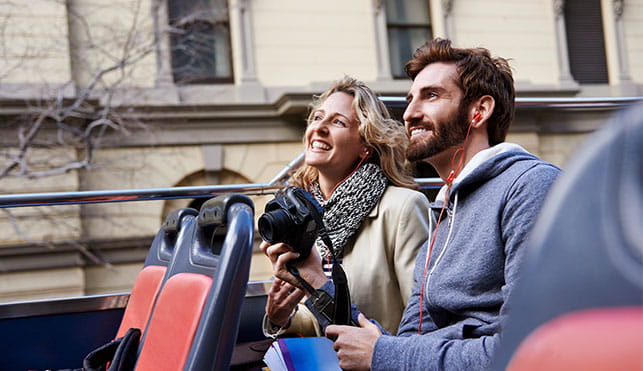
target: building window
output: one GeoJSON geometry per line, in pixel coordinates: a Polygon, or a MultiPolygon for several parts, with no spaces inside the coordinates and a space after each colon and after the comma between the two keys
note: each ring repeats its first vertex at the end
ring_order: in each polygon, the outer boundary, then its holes
{"type": "Polygon", "coordinates": [[[418,47],[422,45],[428,40],[432,38],[432,31],[430,22],[429,5],[429,0],[386,0],[385,3],[389,49],[389,54],[391,69],[391,73],[394,78],[405,78],[407,77],[404,71],[404,66],[418,47]]]}
{"type": "Polygon", "coordinates": [[[566,0],[564,4],[564,12],[570,68],[572,76],[577,82],[588,84],[608,83],[608,75],[606,61],[600,0],[566,0]]]}
{"type": "Polygon", "coordinates": [[[168,13],[170,28],[170,35],[172,70],[173,78],[175,83],[217,83],[233,81],[231,57],[229,16],[227,0],[168,0],[168,13]]]}

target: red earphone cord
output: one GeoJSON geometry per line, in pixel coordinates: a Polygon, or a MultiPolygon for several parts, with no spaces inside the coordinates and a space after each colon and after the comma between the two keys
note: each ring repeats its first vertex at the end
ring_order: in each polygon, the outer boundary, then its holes
{"type": "Polygon", "coordinates": [[[438,231],[447,203],[448,203],[449,193],[453,182],[459,173],[463,164],[466,145],[470,134],[473,123],[479,119],[481,115],[477,112],[468,128],[462,147],[458,148],[454,153],[451,160],[452,164],[452,168],[446,180],[447,186],[444,202],[438,217],[435,230],[432,237],[429,247],[429,249],[424,268],[420,294],[419,303],[419,319],[418,334],[422,334],[422,326],[423,298],[425,289],[425,285],[428,271],[429,262],[438,231]],[[455,158],[459,155],[457,166],[455,166],[455,158]]]}

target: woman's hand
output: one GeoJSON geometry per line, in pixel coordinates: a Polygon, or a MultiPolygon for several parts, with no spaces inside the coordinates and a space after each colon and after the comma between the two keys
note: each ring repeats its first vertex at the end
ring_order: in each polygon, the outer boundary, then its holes
{"type": "Polygon", "coordinates": [[[301,285],[293,275],[289,273],[285,265],[290,260],[298,258],[299,254],[292,251],[292,248],[286,244],[282,243],[277,243],[272,245],[265,241],[260,244],[260,249],[264,252],[271,262],[274,276],[296,287],[300,287],[301,285]]]}
{"type": "Polygon", "coordinates": [[[268,294],[268,298],[266,306],[266,314],[272,323],[283,328],[288,326],[290,317],[297,305],[305,295],[303,291],[284,281],[278,278],[273,281],[273,283],[268,294]]]}
{"type": "MultiPolygon", "coordinates": [[[[272,264],[274,276],[298,288],[303,289],[301,284],[287,269],[286,264],[297,258],[301,255],[293,251],[291,247],[283,243],[277,243],[273,245],[263,241],[259,248],[268,256],[272,264]]],[[[291,266],[297,268],[301,277],[305,279],[311,286],[316,289],[322,286],[327,280],[322,268],[321,262],[321,258],[316,248],[312,246],[310,255],[305,260],[298,262],[292,262],[291,266]]]]}

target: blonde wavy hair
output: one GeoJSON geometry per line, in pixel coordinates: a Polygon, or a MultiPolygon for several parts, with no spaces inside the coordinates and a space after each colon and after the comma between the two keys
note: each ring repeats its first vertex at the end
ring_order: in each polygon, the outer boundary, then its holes
{"type": "MultiPolygon", "coordinates": [[[[403,125],[390,117],[388,110],[373,91],[362,82],[346,75],[344,78],[336,82],[325,92],[319,96],[314,96],[307,122],[309,126],[312,121],[315,112],[331,94],[343,92],[353,97],[353,106],[359,121],[358,131],[363,144],[371,149],[371,154],[367,161],[379,165],[390,182],[397,186],[414,189],[418,188],[411,174],[410,166],[405,157],[406,150],[409,141],[403,125]]],[[[310,184],[318,179],[318,169],[305,164],[292,175],[290,184],[303,188],[308,189],[310,184]]],[[[303,144],[307,145],[305,135],[303,144]]]]}

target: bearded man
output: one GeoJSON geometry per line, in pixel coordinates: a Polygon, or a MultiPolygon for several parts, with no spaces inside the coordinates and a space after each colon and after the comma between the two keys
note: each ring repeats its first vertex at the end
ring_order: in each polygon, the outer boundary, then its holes
{"type": "Polygon", "coordinates": [[[405,126],[411,141],[406,155],[410,161],[425,161],[433,166],[445,183],[432,206],[433,219],[432,232],[417,259],[414,274],[414,287],[396,336],[388,335],[375,323],[368,320],[355,309],[352,317],[361,327],[331,325],[326,328],[326,336],[333,339],[342,369],[367,369],[470,370],[487,369],[500,339],[502,325],[508,310],[507,302],[515,287],[528,236],[546,195],[559,172],[558,168],[535,157],[518,145],[504,142],[514,116],[514,84],[510,67],[505,59],[491,56],[485,48],[460,49],[452,47],[449,40],[435,39],[419,48],[404,68],[413,82],[407,97],[408,105],[404,114],[405,126]]]}

